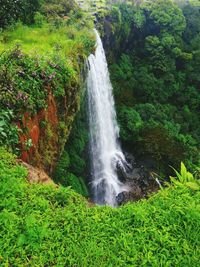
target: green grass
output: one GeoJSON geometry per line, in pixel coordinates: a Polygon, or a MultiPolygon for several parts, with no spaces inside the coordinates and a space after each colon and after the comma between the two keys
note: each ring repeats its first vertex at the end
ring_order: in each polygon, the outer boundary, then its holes
{"type": "Polygon", "coordinates": [[[48,185],[31,185],[26,182],[27,170],[16,164],[12,155],[1,149],[0,154],[0,262],[1,266],[88,266],[100,267],[115,266],[163,266],[198,267],[200,258],[200,192],[185,186],[175,186],[164,189],[149,199],[134,203],[115,209],[108,207],[90,206],[85,199],[69,188],[46,186],[48,185]]]}
{"type": "MultiPolygon", "coordinates": [[[[83,22],[77,20],[73,23],[66,22],[61,19],[57,25],[45,22],[40,28],[35,25],[29,26],[18,23],[11,28],[3,31],[0,37],[0,104],[3,108],[8,107],[15,110],[15,114],[19,114],[23,111],[28,109],[32,114],[47,106],[47,85],[50,87],[55,97],[67,95],[74,91],[80,87],[80,73],[87,57],[93,51],[95,46],[94,33],[91,27],[83,22]],[[26,97],[26,101],[22,100],[26,97]],[[20,96],[23,92],[23,97],[20,96]]],[[[80,92],[79,90],[77,97],[80,92]]]]}
{"type": "MultiPolygon", "coordinates": [[[[86,48],[87,44],[86,43],[88,40],[94,40],[93,34],[92,30],[85,27],[81,27],[81,31],[76,25],[64,25],[60,27],[55,28],[50,24],[45,23],[42,27],[22,25],[21,23],[18,23],[14,29],[5,30],[0,37],[0,53],[6,50],[11,49],[17,45],[19,45],[23,52],[35,55],[35,54],[48,55],[60,51],[62,55],[66,57],[66,59],[73,59],[75,56],[84,54],[86,57],[90,52],[90,50],[86,48]]],[[[93,45],[91,41],[91,46],[93,45]]]]}

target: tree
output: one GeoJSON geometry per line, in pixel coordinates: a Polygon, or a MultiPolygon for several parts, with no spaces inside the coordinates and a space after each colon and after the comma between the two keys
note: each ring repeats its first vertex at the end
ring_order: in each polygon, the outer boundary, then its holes
{"type": "Polygon", "coordinates": [[[146,6],[145,6],[148,11],[149,9],[150,14],[150,18],[160,27],[160,30],[169,31],[173,34],[178,34],[178,35],[182,34],[183,30],[184,30],[186,25],[184,16],[183,15],[181,10],[170,0],[161,0],[153,1],[155,0],[150,0],[146,6]]]}
{"type": "Polygon", "coordinates": [[[58,16],[62,17],[67,15],[71,10],[75,10],[78,11],[79,9],[77,3],[73,0],[45,0],[42,6],[42,12],[46,14],[44,15],[51,16],[58,16]]]}
{"type": "Polygon", "coordinates": [[[14,0],[16,1],[10,0],[1,0],[0,11],[0,28],[3,28],[14,22],[18,20],[20,20],[24,23],[30,24],[34,22],[34,18],[35,12],[39,10],[41,4],[40,0],[14,0]]]}

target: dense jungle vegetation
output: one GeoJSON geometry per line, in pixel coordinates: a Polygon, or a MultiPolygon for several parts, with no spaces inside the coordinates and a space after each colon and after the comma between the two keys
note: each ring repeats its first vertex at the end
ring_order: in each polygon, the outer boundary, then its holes
{"type": "Polygon", "coordinates": [[[107,55],[114,90],[121,142],[124,149],[132,153],[138,160],[165,180],[159,192],[135,203],[129,203],[117,208],[98,206],[91,202],[86,184],[88,173],[88,158],[87,154],[88,136],[84,81],[86,77],[85,61],[95,48],[95,38],[92,30],[94,17],[90,12],[81,10],[77,3],[91,1],[57,0],[1,0],[0,7],[0,266],[73,266],[86,267],[129,266],[133,267],[146,266],[158,267],[162,266],[195,267],[199,266],[200,256],[200,184],[199,179],[200,155],[200,5],[198,0],[187,1],[153,0],[146,1],[138,0],[127,1],[99,0],[92,4],[92,13],[95,9],[95,22],[101,33],[107,55]],[[41,168],[49,173],[56,184],[29,184],[28,179],[28,171],[18,160],[24,152],[33,157],[28,162],[41,168]],[[40,141],[30,135],[30,120],[25,124],[25,115],[33,118],[34,123],[39,118],[40,141]],[[52,119],[50,115],[49,102],[58,113],[52,119]],[[32,152],[37,140],[37,153],[32,152]]]}
{"type": "Polygon", "coordinates": [[[154,159],[154,164],[161,173],[169,173],[169,165],[178,167],[180,161],[184,161],[191,170],[199,166],[200,162],[200,120],[200,81],[199,76],[200,64],[200,5],[196,2],[184,4],[184,1],[178,1],[179,6],[168,0],[147,1],[140,5],[122,3],[115,6],[108,12],[103,11],[99,17],[99,21],[103,18],[105,35],[104,40],[110,62],[110,66],[117,104],[118,117],[121,128],[121,137],[125,148],[133,152],[142,158],[148,155],[154,159]]]}

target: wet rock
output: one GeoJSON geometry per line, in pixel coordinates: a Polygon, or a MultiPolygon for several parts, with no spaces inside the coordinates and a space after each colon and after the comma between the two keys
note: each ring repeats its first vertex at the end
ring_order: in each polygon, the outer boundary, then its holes
{"type": "Polygon", "coordinates": [[[141,177],[140,173],[140,169],[139,168],[135,168],[129,172],[126,173],[126,179],[129,180],[134,180],[138,181],[141,177]]]}
{"type": "Polygon", "coordinates": [[[124,204],[128,202],[135,201],[136,201],[142,198],[143,196],[144,198],[141,188],[138,186],[134,186],[136,187],[131,189],[133,190],[129,192],[128,191],[124,191],[118,194],[116,198],[117,202],[119,206],[124,204]]]}
{"type": "Polygon", "coordinates": [[[137,163],[135,157],[129,153],[125,153],[126,160],[128,165],[124,168],[119,167],[121,166],[117,166],[118,177],[120,178],[120,179],[125,185],[129,190],[120,193],[116,198],[119,206],[131,201],[136,201],[142,198],[146,198],[147,197],[152,193],[158,190],[159,186],[154,177],[153,178],[151,171],[152,171],[151,167],[150,169],[140,163],[140,164],[137,163]]]}
{"type": "Polygon", "coordinates": [[[134,185],[131,192],[130,192],[133,197],[136,198],[141,198],[143,196],[141,187],[139,185],[135,185],[135,187],[134,185]]]}
{"type": "Polygon", "coordinates": [[[135,157],[131,154],[126,152],[124,153],[125,155],[126,161],[133,166],[134,166],[135,162],[136,164],[135,157]]]}
{"type": "Polygon", "coordinates": [[[129,192],[123,192],[119,193],[116,197],[117,202],[120,207],[121,205],[128,202],[129,200],[129,192]]]}

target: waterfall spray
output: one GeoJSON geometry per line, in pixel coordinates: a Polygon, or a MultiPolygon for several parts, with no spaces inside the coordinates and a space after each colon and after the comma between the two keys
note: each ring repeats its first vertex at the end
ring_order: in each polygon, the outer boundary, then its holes
{"type": "Polygon", "coordinates": [[[101,205],[117,206],[116,196],[121,192],[126,190],[125,186],[119,181],[116,170],[118,166],[125,167],[126,161],[122,152],[118,141],[119,135],[119,130],[116,119],[116,114],[114,104],[114,99],[112,93],[112,86],[110,80],[106,58],[101,39],[97,31],[95,30],[97,45],[95,55],[91,54],[88,59],[88,73],[87,82],[88,104],[89,125],[90,133],[90,151],[91,165],[92,189],[95,202],[101,205]]]}

